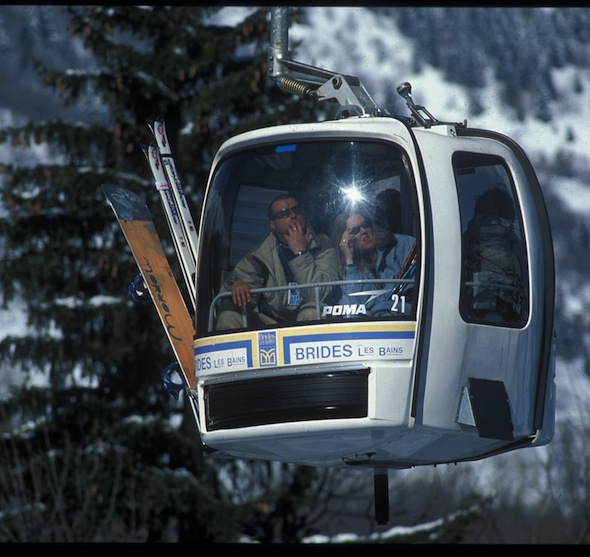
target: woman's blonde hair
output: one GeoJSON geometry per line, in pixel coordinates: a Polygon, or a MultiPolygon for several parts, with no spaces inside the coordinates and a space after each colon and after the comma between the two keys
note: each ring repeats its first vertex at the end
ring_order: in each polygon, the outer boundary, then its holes
{"type": "MultiPolygon", "coordinates": [[[[335,218],[331,231],[331,238],[338,256],[339,266],[340,272],[343,272],[345,265],[340,247],[340,243],[347,226],[346,224],[349,218],[354,215],[360,215],[365,220],[371,223],[371,228],[375,239],[376,247],[380,249],[387,249],[391,247],[395,241],[393,234],[381,227],[375,225],[374,221],[367,213],[362,210],[340,212],[335,218]]],[[[357,256],[359,258],[353,263],[357,266],[372,268],[373,262],[364,260],[357,256]]]]}

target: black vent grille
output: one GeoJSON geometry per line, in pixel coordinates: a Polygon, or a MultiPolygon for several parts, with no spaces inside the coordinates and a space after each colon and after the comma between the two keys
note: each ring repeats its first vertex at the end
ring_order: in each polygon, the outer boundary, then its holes
{"type": "Polygon", "coordinates": [[[368,407],[368,369],[332,372],[265,377],[225,383],[210,384],[205,387],[206,426],[208,431],[237,428],[288,422],[367,417],[368,407]]]}

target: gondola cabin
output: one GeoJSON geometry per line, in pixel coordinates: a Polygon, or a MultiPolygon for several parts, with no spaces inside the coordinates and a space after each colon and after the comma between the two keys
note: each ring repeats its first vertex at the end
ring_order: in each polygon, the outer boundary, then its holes
{"type": "Polygon", "coordinates": [[[222,456],[274,460],[322,466],[406,467],[477,459],[524,446],[545,444],[552,438],[554,405],[552,245],[539,183],[521,149],[502,135],[445,124],[415,129],[394,118],[356,118],[259,130],[229,140],[216,155],[204,204],[199,235],[195,353],[197,411],[202,440],[209,452],[222,456]],[[383,279],[379,289],[369,291],[358,283],[358,304],[342,295],[346,280],[292,285],[284,289],[308,289],[317,313],[313,319],[265,325],[244,315],[243,324],[229,331],[217,328],[217,318],[231,300],[226,286],[235,265],[269,233],[268,203],[282,193],[297,198],[315,233],[330,237],[335,251],[341,238],[333,231],[340,214],[361,213],[370,227],[389,237],[410,236],[416,243],[405,278],[383,279]]]}
{"type": "Polygon", "coordinates": [[[520,448],[547,444],[553,436],[555,407],[554,300],[555,289],[552,239],[543,195],[533,168],[521,148],[507,136],[457,123],[440,122],[412,100],[410,84],[397,87],[412,115],[408,117],[390,116],[379,109],[357,79],[298,64],[287,55],[284,8],[274,8],[268,73],[284,91],[339,104],[338,117],[318,123],[286,125],[251,131],[226,141],[214,158],[200,216],[195,253],[194,388],[187,388],[204,448],[211,456],[288,462],[316,466],[374,468],[376,482],[383,470],[476,460],[520,448]],[[303,250],[284,259],[286,286],[269,286],[266,279],[273,271],[257,258],[249,263],[260,266],[253,300],[247,307],[233,304],[230,287],[236,268],[279,225],[300,216],[334,261],[331,273],[310,273],[311,281],[291,273],[294,258],[313,267],[313,254],[303,250]],[[307,312],[269,321],[260,318],[270,297],[307,312]],[[271,211],[278,195],[291,204],[282,211],[271,211]],[[353,262],[347,260],[343,248],[358,248],[353,262]],[[394,253],[398,266],[393,270],[385,265],[394,253]],[[360,246],[367,240],[372,255],[363,255],[360,246]],[[363,268],[363,276],[348,271],[363,268]]]}

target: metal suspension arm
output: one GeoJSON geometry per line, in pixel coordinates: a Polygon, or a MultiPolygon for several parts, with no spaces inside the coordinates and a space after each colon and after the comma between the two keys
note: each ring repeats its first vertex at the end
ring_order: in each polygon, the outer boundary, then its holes
{"type": "Polygon", "coordinates": [[[268,53],[268,69],[269,77],[275,81],[278,87],[287,92],[301,97],[322,101],[326,100],[338,102],[340,106],[361,115],[378,115],[382,112],[361,82],[357,77],[339,74],[335,72],[312,66],[293,60],[290,55],[288,45],[289,7],[273,7],[271,14],[271,38],[268,53]]]}

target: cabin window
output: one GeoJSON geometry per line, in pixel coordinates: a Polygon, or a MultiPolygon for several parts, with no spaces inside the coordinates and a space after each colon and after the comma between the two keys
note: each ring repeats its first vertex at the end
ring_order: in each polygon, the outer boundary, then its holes
{"type": "Polygon", "coordinates": [[[454,173],[458,192],[462,232],[462,248],[460,306],[461,316],[466,322],[509,327],[524,327],[528,316],[528,279],[525,243],[518,202],[509,170],[505,162],[500,157],[466,153],[456,153],[453,159],[454,173]]]}
{"type": "Polygon", "coordinates": [[[199,262],[196,329],[197,335],[218,332],[221,311],[234,311],[229,321],[235,331],[356,319],[415,319],[416,268],[419,225],[417,221],[417,197],[407,157],[399,147],[387,142],[352,139],[340,140],[321,140],[288,142],[241,150],[221,161],[214,170],[201,225],[201,238],[207,246],[199,262]],[[295,199],[314,236],[313,250],[330,250],[324,261],[331,261],[330,268],[321,267],[321,272],[295,275],[300,269],[290,263],[295,255],[287,245],[280,253],[280,261],[270,254],[255,252],[266,239],[295,217],[293,212],[286,215],[269,215],[269,205],[278,195],[288,195],[295,199]],[[245,309],[234,306],[229,295],[230,281],[239,276],[246,278],[250,272],[259,274],[257,300],[245,309]],[[347,269],[344,253],[339,244],[350,230],[350,245],[354,250],[354,263],[347,269]],[[345,226],[353,214],[357,215],[356,226],[345,226]],[[303,304],[311,310],[302,317],[299,311],[303,304]],[[288,305],[288,311],[277,315],[276,308],[288,305]],[[363,248],[374,245],[374,256],[363,248]],[[254,256],[244,265],[244,258],[253,252],[254,256]],[[266,312],[270,312],[271,320],[263,319],[266,312]],[[352,272],[353,267],[363,271],[356,274],[352,272]]]}

